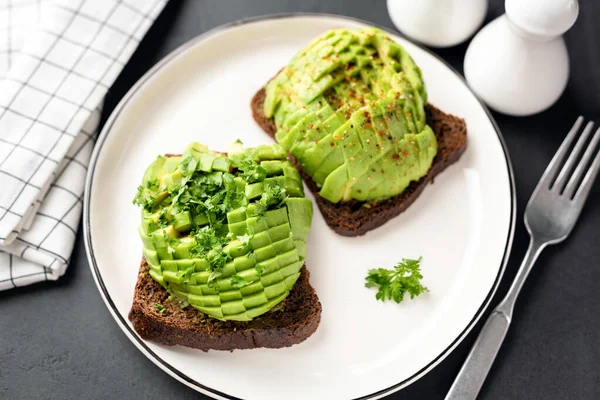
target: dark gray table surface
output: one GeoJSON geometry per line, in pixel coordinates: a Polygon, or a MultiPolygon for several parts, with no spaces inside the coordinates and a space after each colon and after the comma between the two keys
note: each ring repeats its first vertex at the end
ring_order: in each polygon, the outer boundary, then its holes
{"type": "MultiPolygon", "coordinates": [[[[107,310],[94,283],[87,261],[80,228],[70,267],[65,276],[58,281],[0,292],[0,399],[116,399],[205,398],[168,376],[142,355],[121,331],[107,310]]],[[[481,394],[481,399],[600,399],[600,261],[600,186],[598,182],[576,229],[565,243],[548,249],[541,257],[528,280],[517,304],[513,324],[481,394]]],[[[505,292],[524,254],[528,239],[522,220],[524,206],[538,179],[577,115],[583,114],[600,122],[600,27],[600,0],[582,0],[579,21],[566,37],[571,59],[571,78],[568,88],[557,104],[541,114],[525,118],[515,118],[494,114],[507,143],[515,170],[518,204],[516,234],[511,258],[496,300],[505,292]]],[[[219,25],[250,16],[293,11],[325,12],[353,16],[393,28],[384,1],[344,0],[269,1],[249,0],[172,0],[150,31],[110,92],[105,107],[106,114],[145,71],[176,47],[197,35],[219,25]]],[[[393,399],[443,399],[481,327],[481,322],[460,346],[444,361],[420,380],[388,398],[393,399]]],[[[433,50],[460,71],[466,48],[465,44],[453,48],[433,50]]],[[[503,13],[503,0],[491,0],[487,21],[503,13]]]]}

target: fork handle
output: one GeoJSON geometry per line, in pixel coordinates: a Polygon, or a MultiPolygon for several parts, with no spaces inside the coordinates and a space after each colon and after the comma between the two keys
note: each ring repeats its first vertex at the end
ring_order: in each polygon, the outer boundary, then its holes
{"type": "Polygon", "coordinates": [[[495,309],[488,318],[479,335],[471,351],[446,397],[445,400],[468,400],[475,399],[480,390],[508,331],[510,324],[510,318],[503,312],[495,309]]]}
{"type": "Polygon", "coordinates": [[[467,358],[448,393],[445,400],[475,400],[478,394],[501,346],[509,328],[516,299],[532,267],[540,253],[547,244],[532,237],[528,250],[512,284],[505,297],[491,313],[483,327],[467,358]]]}

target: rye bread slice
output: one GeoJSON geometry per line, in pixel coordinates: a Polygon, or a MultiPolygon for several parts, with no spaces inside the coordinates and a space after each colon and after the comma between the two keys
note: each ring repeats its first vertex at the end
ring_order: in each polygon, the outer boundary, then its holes
{"type": "Polygon", "coordinates": [[[168,300],[169,293],[149,275],[146,261],[142,260],[129,317],[134,329],[143,339],[166,345],[181,345],[206,351],[211,350],[227,350],[261,348],[279,348],[292,346],[305,340],[316,331],[320,321],[322,308],[318,298],[309,281],[309,271],[303,266],[299,277],[287,298],[272,310],[248,322],[222,321],[206,316],[190,306],[182,308],[175,302],[168,300]],[[162,314],[154,305],[161,304],[166,309],[162,314]]]}
{"type": "MultiPolygon", "coordinates": [[[[402,212],[416,200],[429,182],[433,182],[434,177],[441,173],[444,169],[458,160],[466,148],[467,139],[466,134],[466,125],[463,119],[443,112],[429,103],[425,108],[427,123],[433,130],[438,142],[438,152],[427,175],[417,181],[412,183],[400,194],[392,198],[373,203],[367,208],[364,202],[352,200],[347,202],[333,203],[319,196],[319,188],[312,178],[303,172],[294,158],[290,155],[291,160],[297,168],[306,184],[315,196],[316,201],[327,225],[337,233],[343,236],[360,236],[382,225],[402,212]]],[[[264,114],[264,102],[266,93],[263,87],[253,97],[251,103],[252,113],[255,120],[267,134],[274,137],[276,130],[273,120],[268,118],[264,114]]]]}

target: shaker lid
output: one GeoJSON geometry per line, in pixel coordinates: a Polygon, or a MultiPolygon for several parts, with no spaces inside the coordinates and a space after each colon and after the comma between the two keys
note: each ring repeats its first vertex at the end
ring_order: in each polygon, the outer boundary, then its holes
{"type": "Polygon", "coordinates": [[[570,29],[575,22],[579,12],[579,5],[577,0],[506,0],[505,4],[506,14],[512,23],[523,30],[529,33],[542,36],[556,36],[561,35],[570,29]]]}

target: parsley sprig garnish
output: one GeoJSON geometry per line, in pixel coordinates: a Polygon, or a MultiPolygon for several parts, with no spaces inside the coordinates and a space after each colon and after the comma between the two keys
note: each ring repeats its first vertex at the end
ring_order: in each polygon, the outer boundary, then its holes
{"type": "Polygon", "coordinates": [[[370,269],[365,280],[365,287],[370,288],[377,287],[376,299],[381,301],[392,300],[398,303],[402,302],[406,293],[409,293],[411,299],[429,290],[419,282],[423,277],[420,271],[420,266],[421,256],[417,259],[408,259],[404,258],[392,269],[376,268],[378,269],[370,269]]]}

